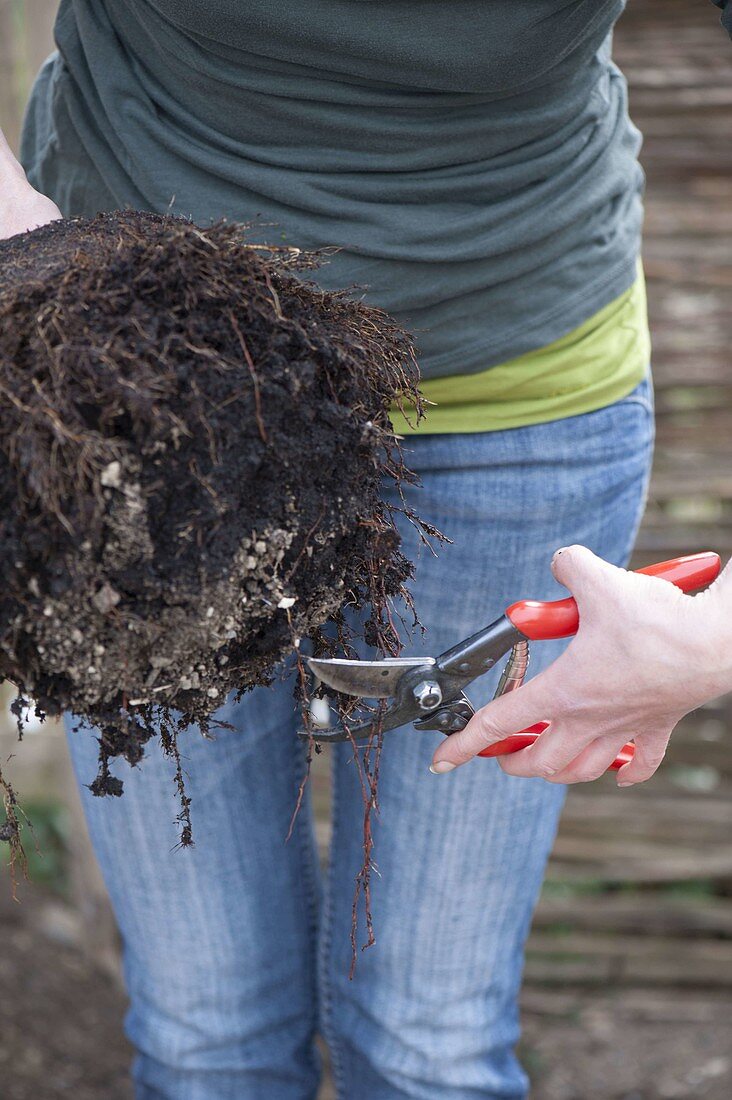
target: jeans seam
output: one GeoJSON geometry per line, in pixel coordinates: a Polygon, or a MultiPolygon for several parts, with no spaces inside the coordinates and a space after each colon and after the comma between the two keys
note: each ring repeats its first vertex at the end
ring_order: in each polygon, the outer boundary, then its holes
{"type": "MultiPolygon", "coordinates": [[[[617,404],[625,406],[630,405],[636,405],[644,409],[649,415],[653,415],[654,410],[652,404],[646,399],[639,397],[633,397],[629,396],[620,400],[617,404]]],[[[608,406],[611,408],[614,406],[608,406]]]]}
{"type": "Polygon", "coordinates": [[[650,376],[646,376],[646,378],[630,393],[606,408],[611,409],[621,406],[635,405],[641,407],[651,418],[655,417],[655,404],[653,390],[650,376]],[[641,389],[648,391],[648,396],[638,392],[641,389]]]}
{"type": "MultiPolygon", "coordinates": [[[[312,815],[309,801],[303,801],[292,835],[296,838],[301,862],[302,874],[312,939],[317,937],[319,914],[319,903],[314,862],[317,858],[312,832],[312,815]]],[[[299,760],[304,769],[306,765],[306,754],[304,746],[298,741],[295,746],[295,752],[291,755],[294,790],[300,786],[302,772],[298,768],[297,764],[299,760]]],[[[315,1025],[317,1030],[318,978],[317,946],[311,966],[310,988],[311,1004],[315,1005],[315,1025]]],[[[319,1068],[319,1060],[313,1044],[309,1048],[308,1057],[312,1067],[317,1075],[319,1068]]]]}
{"type": "Polygon", "coordinates": [[[653,395],[653,390],[651,388],[651,398],[636,397],[631,399],[633,403],[641,406],[648,413],[650,420],[650,428],[644,445],[644,472],[642,478],[642,491],[632,526],[629,532],[629,539],[626,551],[626,559],[630,558],[646,508],[648,500],[655,447],[655,419],[653,395]]]}
{"type": "Polygon", "coordinates": [[[337,751],[333,751],[331,759],[331,771],[332,783],[331,808],[332,836],[321,925],[318,955],[318,963],[320,983],[320,1000],[321,1032],[330,1053],[332,1073],[338,1098],[345,1098],[345,1073],[342,1066],[340,1050],[332,1020],[333,994],[329,976],[329,962],[332,939],[333,915],[333,903],[335,884],[335,861],[333,854],[339,819],[339,807],[337,751]]]}

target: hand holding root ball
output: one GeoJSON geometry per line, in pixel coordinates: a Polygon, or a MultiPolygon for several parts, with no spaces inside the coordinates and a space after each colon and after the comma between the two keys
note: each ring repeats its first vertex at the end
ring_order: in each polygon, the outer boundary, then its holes
{"type": "Polygon", "coordinates": [[[0,241],[47,224],[62,217],[61,213],[54,202],[31,187],[21,166],[13,154],[1,129],[0,131],[0,188],[3,194],[3,200],[0,204],[0,241]]]}

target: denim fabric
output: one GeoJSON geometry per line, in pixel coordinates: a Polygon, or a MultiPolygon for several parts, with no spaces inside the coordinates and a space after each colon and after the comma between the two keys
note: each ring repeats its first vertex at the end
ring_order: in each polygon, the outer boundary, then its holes
{"type": "MultiPolygon", "coordinates": [[[[127,791],[122,799],[95,799],[82,787],[89,825],[124,939],[126,976],[131,1002],[126,1029],[138,1052],[134,1071],[137,1100],[313,1100],[320,1070],[312,1039],[318,1029],[328,1041],[341,1100],[517,1100],[526,1096],[527,1082],[513,1052],[519,1031],[517,1004],[523,948],[564,797],[560,786],[505,776],[494,761],[480,759],[444,778],[428,773],[430,755],[441,735],[404,730],[388,734],[382,758],[374,895],[377,945],[360,955],[354,981],[348,981],[352,884],[362,858],[362,799],[348,747],[331,749],[334,778],[333,837],[327,881],[321,883],[308,799],[288,845],[285,838],[303,765],[291,682],[283,681],[223,707],[223,717],[235,727],[208,743],[191,730],[181,739],[193,808],[195,848],[177,851],[176,804],[171,764],[152,748],[139,768],[117,765],[127,791]]],[[[408,524],[403,535],[418,565],[413,592],[426,631],[409,648],[434,654],[484,625],[519,597],[555,598],[563,594],[548,570],[553,550],[580,541],[614,563],[626,563],[642,510],[652,447],[653,423],[650,384],[645,382],[627,398],[598,412],[537,426],[471,435],[418,437],[407,442],[408,458],[424,482],[409,502],[455,541],[435,557],[419,548],[408,524]]],[[[88,783],[96,772],[94,737],[76,732],[69,737],[79,782],[88,783]]],[[[535,644],[532,672],[556,658],[563,643],[535,644]]],[[[489,700],[498,672],[477,682],[470,694],[477,705],[489,700]]]]}

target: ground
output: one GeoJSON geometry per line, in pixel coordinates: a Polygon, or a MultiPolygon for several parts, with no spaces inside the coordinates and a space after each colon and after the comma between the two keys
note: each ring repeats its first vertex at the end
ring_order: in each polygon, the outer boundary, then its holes
{"type": "MultiPolygon", "coordinates": [[[[615,988],[602,992],[583,990],[529,991],[526,998],[522,1057],[533,1079],[531,1100],[728,1100],[732,1083],[732,997],[728,994],[629,992],[615,988]]],[[[132,1100],[127,1071],[132,1052],[121,1031],[126,999],[120,985],[89,961],[74,941],[78,932],[72,912],[45,890],[25,888],[22,905],[13,902],[8,891],[0,888],[0,986],[7,994],[0,1002],[0,1076],[3,1100],[132,1100]]],[[[326,1083],[319,1100],[332,1100],[334,1094],[326,1083]]]]}
{"type": "Polygon", "coordinates": [[[125,1001],[124,995],[107,974],[100,973],[73,942],[75,934],[74,922],[56,900],[39,889],[24,889],[22,905],[13,901],[4,875],[0,883],[0,988],[5,992],[0,1002],[0,1090],[5,1100],[69,1100],[129,1100],[132,1094],[127,1076],[130,1054],[121,1027],[125,1001]]]}

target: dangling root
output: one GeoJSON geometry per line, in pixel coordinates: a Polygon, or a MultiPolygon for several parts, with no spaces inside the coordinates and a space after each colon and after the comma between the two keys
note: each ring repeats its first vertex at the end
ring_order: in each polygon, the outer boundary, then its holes
{"type": "Polygon", "coordinates": [[[8,842],[10,853],[9,864],[13,893],[13,898],[17,900],[18,869],[23,878],[27,878],[27,859],[20,835],[20,817],[26,818],[18,804],[15,792],[0,768],[0,786],[5,814],[5,820],[0,825],[0,841],[8,842]]]}
{"type": "Polygon", "coordinates": [[[380,719],[383,715],[385,703],[381,702],[375,721],[375,731],[371,735],[365,748],[360,754],[357,744],[352,740],[354,761],[357,766],[364,804],[363,837],[363,864],[356,877],[352,909],[350,942],[352,951],[349,979],[353,979],[357,961],[358,945],[359,901],[362,894],[364,902],[364,916],[367,938],[361,946],[362,951],[374,945],[375,939],[371,891],[371,877],[373,872],[379,873],[373,858],[372,814],[379,812],[378,797],[379,768],[383,744],[383,731],[380,719]]]}

